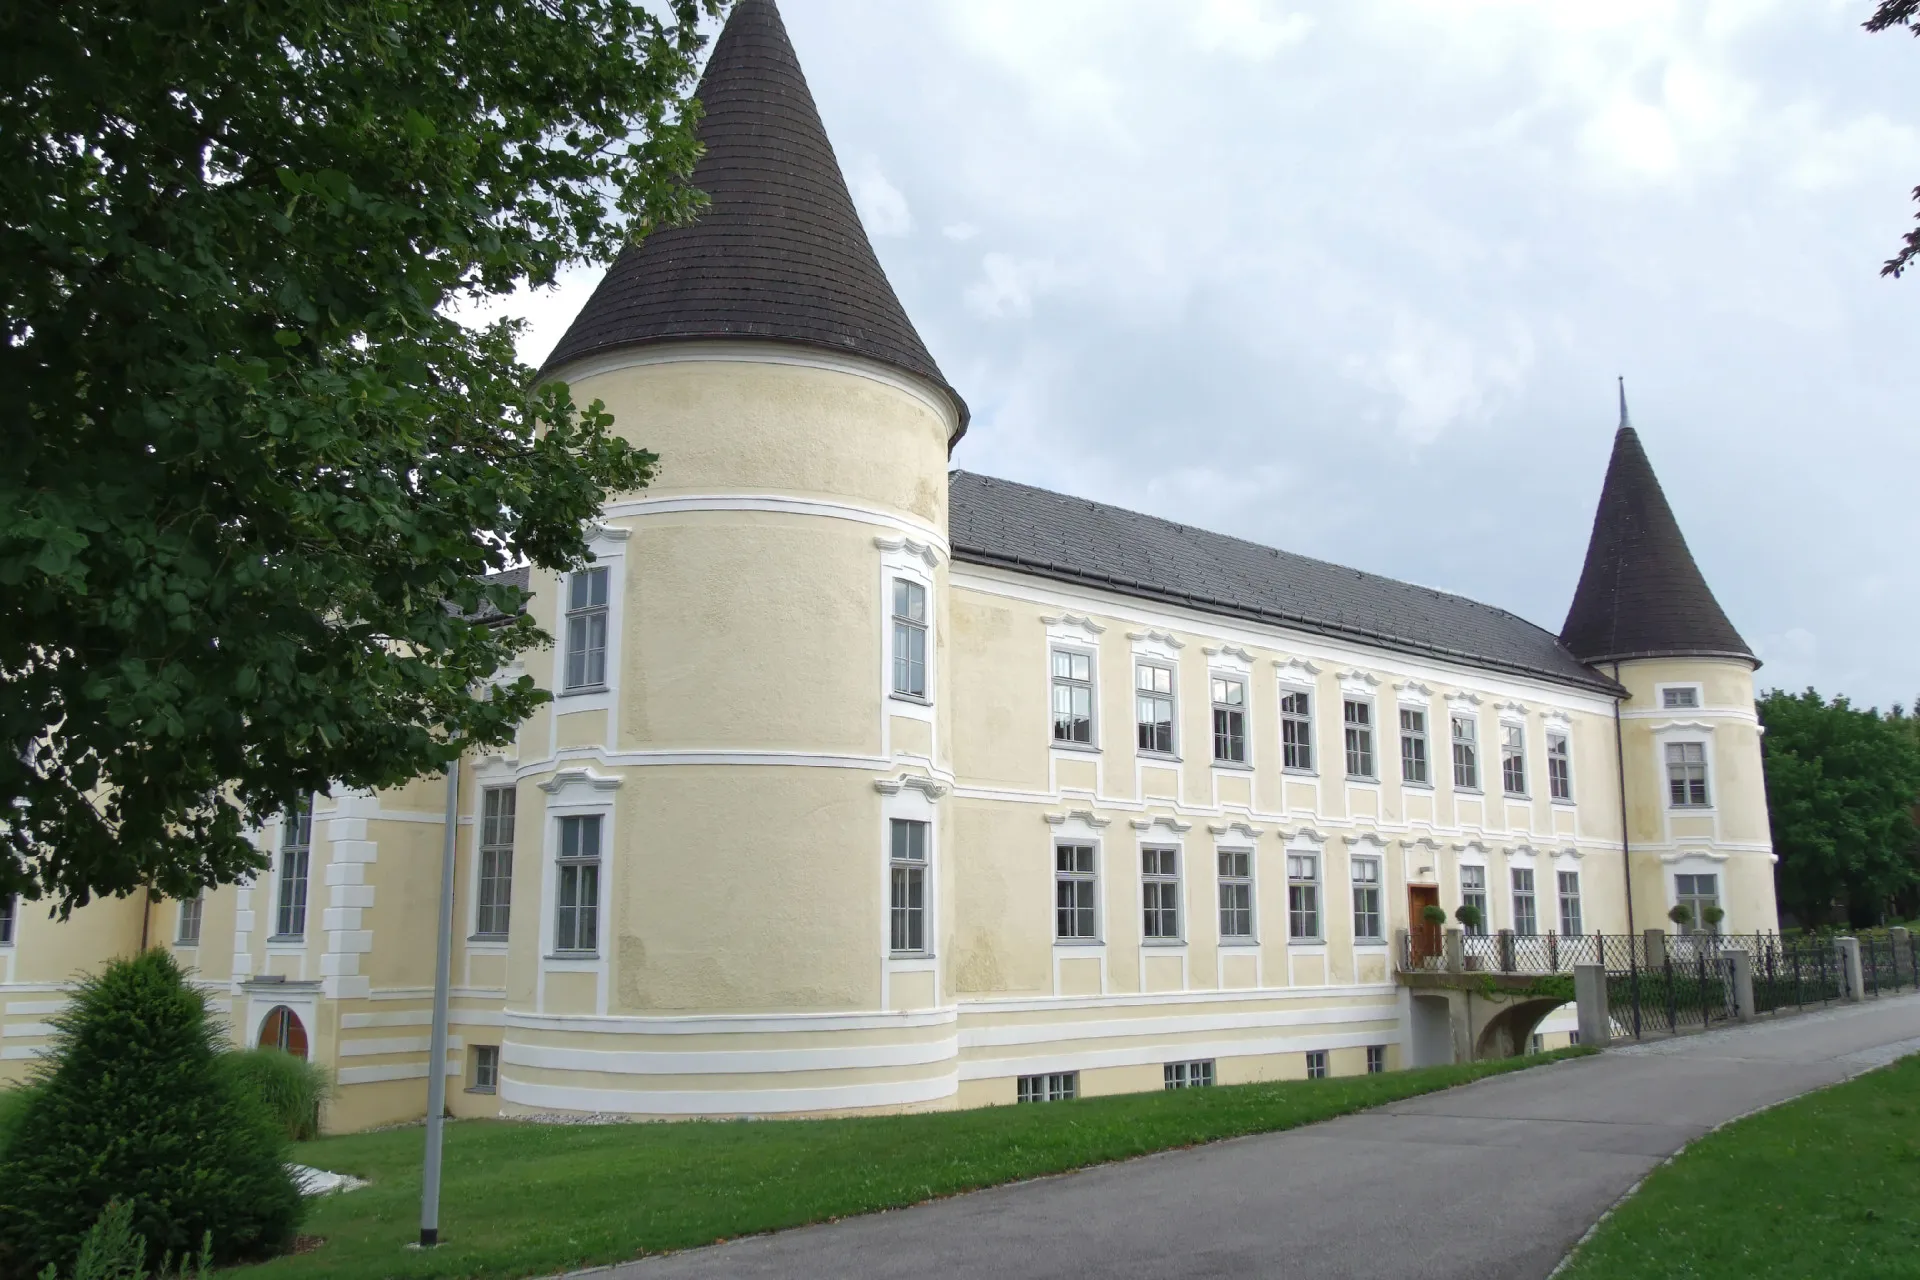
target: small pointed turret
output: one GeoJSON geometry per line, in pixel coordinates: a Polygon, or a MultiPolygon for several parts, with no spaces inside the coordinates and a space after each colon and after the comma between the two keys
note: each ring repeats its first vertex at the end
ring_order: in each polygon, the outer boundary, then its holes
{"type": "Polygon", "coordinates": [[[1589,664],[1659,657],[1715,657],[1741,659],[1758,667],[1757,659],[1727,618],[1698,569],[1628,415],[1623,379],[1619,391],[1620,422],[1595,518],[1584,568],[1561,634],[1561,642],[1576,657],[1589,664]]]}
{"type": "Polygon", "coordinates": [[[717,40],[696,94],[705,111],[697,132],[706,149],[691,182],[710,196],[710,206],[690,225],[660,229],[620,255],[545,364],[550,371],[586,355],[628,346],[701,339],[763,339],[840,351],[882,362],[926,380],[953,400],[963,433],[968,409],[945,380],[893,291],[872,250],[774,0],[739,0],[717,40]]]}

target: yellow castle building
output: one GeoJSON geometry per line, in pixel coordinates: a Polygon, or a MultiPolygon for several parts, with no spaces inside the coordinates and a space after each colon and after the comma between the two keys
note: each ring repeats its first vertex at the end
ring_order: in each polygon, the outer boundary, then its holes
{"type": "Polygon", "coordinates": [[[521,661],[556,696],[505,752],[469,757],[460,772],[452,1037],[444,1063],[427,1058],[445,782],[325,796],[259,831],[271,871],[193,902],[101,901],[56,924],[29,903],[0,904],[0,1080],[20,1077],[40,1053],[74,973],[145,945],[170,945],[228,1011],[236,1041],[281,1045],[327,1064],[338,1083],[327,1126],[345,1130],[422,1115],[429,1070],[444,1070],[456,1115],[792,1116],[948,1108],[1187,1085],[1382,1070],[1446,1056],[1397,978],[1394,941],[1427,904],[1479,906],[1489,931],[1562,936],[1664,927],[1671,906],[1720,907],[1726,932],[1775,928],[1776,912],[1750,653],[1702,580],[1624,409],[1573,606],[1558,636],[1495,607],[1063,494],[949,468],[969,413],[922,343],[873,254],[774,4],[741,0],[700,84],[706,154],[693,180],[713,201],[698,223],[657,233],[616,261],[543,369],[663,459],[656,485],[606,504],[583,571],[526,578],[532,612],[559,642],[521,661]]]}

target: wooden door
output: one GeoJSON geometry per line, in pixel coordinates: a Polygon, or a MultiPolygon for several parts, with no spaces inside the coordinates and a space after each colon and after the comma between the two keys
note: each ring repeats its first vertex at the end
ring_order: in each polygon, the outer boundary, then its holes
{"type": "Polygon", "coordinates": [[[1440,925],[1427,923],[1423,917],[1425,907],[1439,905],[1439,888],[1432,885],[1409,885],[1409,921],[1412,967],[1422,967],[1424,960],[1442,955],[1442,929],[1440,925]]]}

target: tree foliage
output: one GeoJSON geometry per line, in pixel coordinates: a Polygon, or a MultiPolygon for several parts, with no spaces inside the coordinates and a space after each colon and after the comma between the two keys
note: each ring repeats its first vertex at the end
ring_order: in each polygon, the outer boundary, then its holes
{"type": "Polygon", "coordinates": [[[210,1231],[218,1262],[263,1255],[288,1245],[301,1215],[301,1197],[283,1162],[287,1140],[266,1111],[219,1059],[225,1037],[171,955],[158,949],[115,962],[77,987],[70,1009],[56,1020],[52,1055],[43,1062],[0,1168],[0,1276],[30,1276],[46,1265],[69,1266],[94,1223],[116,1198],[131,1206],[131,1230],[144,1238],[149,1265],[197,1250],[210,1231]]]}
{"type": "MultiPolygon", "coordinates": [[[[1920,36],[1920,0],[1882,0],[1865,26],[1869,32],[1879,32],[1898,27],[1906,27],[1913,35],[1920,36]]],[[[1920,225],[1916,225],[1904,238],[1899,252],[1883,264],[1882,274],[1898,277],[1920,256],[1920,225]]],[[[1920,186],[1913,190],[1913,198],[1920,202],[1920,186]]]]}
{"type": "Polygon", "coordinates": [[[1914,805],[1920,801],[1920,741],[1901,718],[1851,706],[1843,695],[1828,702],[1812,689],[1796,695],[1774,689],[1760,700],[1765,773],[1776,865],[1776,890],[1780,902],[1806,924],[1824,924],[1835,903],[1843,904],[1855,924],[1873,923],[1893,897],[1916,883],[1914,805]]]}
{"type": "Polygon", "coordinates": [[[616,435],[598,404],[581,408],[514,359],[512,324],[464,328],[454,312],[580,261],[609,258],[629,239],[699,207],[685,181],[698,154],[687,97],[712,0],[501,0],[291,0],[273,5],[182,0],[16,0],[0,11],[0,372],[0,812],[0,889],[74,904],[147,886],[181,899],[256,868],[243,822],[330,784],[384,787],[444,766],[453,734],[498,745],[545,696],[526,678],[471,696],[516,653],[547,639],[519,612],[519,592],[481,577],[520,562],[561,570],[585,559],[584,527],[609,493],[642,487],[654,460],[616,435]]]}

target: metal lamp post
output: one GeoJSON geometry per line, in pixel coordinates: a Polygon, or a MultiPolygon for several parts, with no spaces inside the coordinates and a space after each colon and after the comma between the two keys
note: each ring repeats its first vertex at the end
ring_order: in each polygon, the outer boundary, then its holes
{"type": "Polygon", "coordinates": [[[430,1042],[425,1152],[419,1242],[420,1248],[434,1248],[439,1242],[439,1214],[446,1097],[445,1059],[447,1050],[459,784],[459,756],[448,763],[433,1010],[430,1042]]]}

